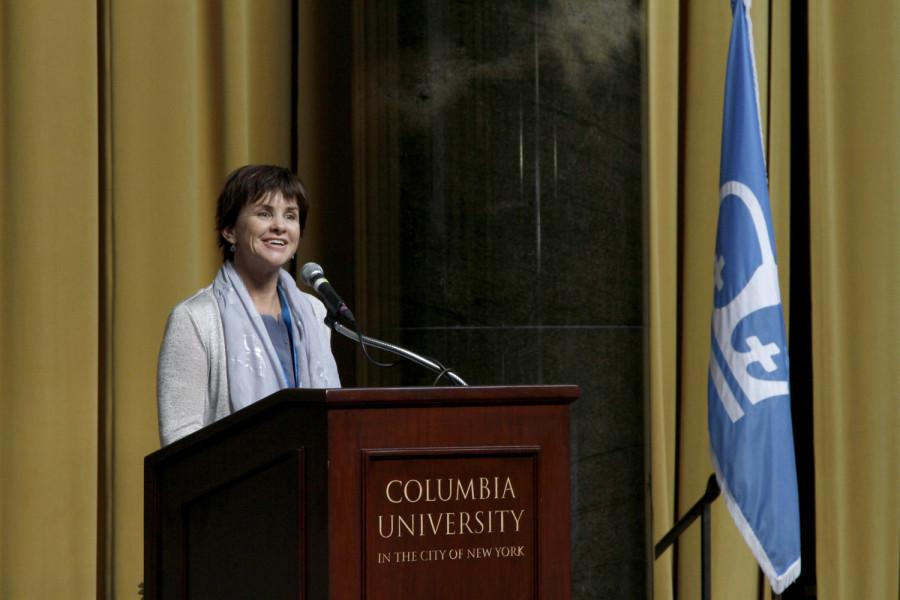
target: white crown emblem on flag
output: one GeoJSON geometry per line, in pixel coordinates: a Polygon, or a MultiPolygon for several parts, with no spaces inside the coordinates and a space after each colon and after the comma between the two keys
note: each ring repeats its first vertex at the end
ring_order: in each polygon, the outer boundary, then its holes
{"type": "MultiPolygon", "coordinates": [[[[715,347],[721,360],[710,357],[710,376],[727,414],[734,423],[744,416],[734,383],[753,406],[766,399],[789,394],[789,387],[785,369],[780,369],[774,359],[780,355],[786,361],[785,350],[776,342],[781,336],[768,335],[767,327],[755,328],[752,318],[753,314],[765,309],[779,306],[781,302],[777,276],[777,268],[764,212],[761,203],[749,187],[737,181],[729,181],[721,186],[720,195],[722,203],[730,196],[739,199],[746,211],[738,221],[740,230],[747,234],[755,234],[760,263],[755,269],[750,265],[728,265],[728,259],[737,260],[717,244],[715,272],[716,302],[712,318],[715,347]],[[738,274],[752,269],[752,273],[745,283],[738,274]],[[778,379],[779,370],[786,378],[778,379]]],[[[767,319],[760,322],[768,325],[767,319]]]]}

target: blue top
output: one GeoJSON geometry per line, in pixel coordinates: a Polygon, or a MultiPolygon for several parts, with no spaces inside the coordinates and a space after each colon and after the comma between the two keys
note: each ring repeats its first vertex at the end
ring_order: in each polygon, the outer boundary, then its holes
{"type": "Polygon", "coordinates": [[[282,319],[269,315],[261,315],[263,322],[265,325],[271,341],[276,351],[283,370],[287,379],[289,387],[297,387],[295,371],[293,367],[293,359],[292,346],[287,323],[282,319]]]}

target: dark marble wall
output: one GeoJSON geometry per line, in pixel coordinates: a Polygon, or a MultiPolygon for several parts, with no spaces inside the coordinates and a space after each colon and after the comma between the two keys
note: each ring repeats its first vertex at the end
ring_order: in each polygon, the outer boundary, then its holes
{"type": "MultiPolygon", "coordinates": [[[[471,384],[576,383],[584,394],[573,408],[572,482],[573,486],[573,597],[578,598],[637,598],[645,595],[647,577],[644,490],[643,311],[642,306],[641,87],[639,5],[630,0],[567,1],[440,1],[400,0],[364,10],[364,82],[356,88],[365,95],[366,117],[357,123],[367,130],[362,171],[369,173],[367,188],[357,200],[364,204],[361,288],[371,309],[369,332],[435,357],[452,366],[471,384]]],[[[430,384],[431,377],[413,368],[390,374],[370,372],[362,379],[371,383],[430,384]]]]}

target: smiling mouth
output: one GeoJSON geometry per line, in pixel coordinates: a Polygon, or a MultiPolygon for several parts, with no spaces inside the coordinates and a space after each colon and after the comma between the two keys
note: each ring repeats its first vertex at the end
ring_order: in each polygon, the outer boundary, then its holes
{"type": "Polygon", "coordinates": [[[287,246],[287,242],[283,240],[279,240],[275,239],[277,240],[266,240],[265,243],[269,245],[281,247],[287,246]]]}

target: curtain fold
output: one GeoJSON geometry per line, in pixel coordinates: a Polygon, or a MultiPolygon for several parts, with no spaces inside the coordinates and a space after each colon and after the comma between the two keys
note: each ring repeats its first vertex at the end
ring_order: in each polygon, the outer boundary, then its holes
{"type": "MultiPolygon", "coordinates": [[[[679,85],[679,16],[676,3],[650,3],[646,12],[648,127],[645,137],[648,154],[646,163],[649,174],[646,185],[647,195],[648,258],[647,305],[649,313],[648,374],[650,395],[651,531],[653,544],[660,540],[674,523],[675,457],[675,399],[677,326],[678,143],[679,85]]],[[[673,598],[673,550],[653,561],[653,599],[665,600],[673,598]]]]}
{"type": "Polygon", "coordinates": [[[89,598],[95,594],[97,477],[98,263],[98,122],[95,110],[97,97],[97,34],[94,2],[38,3],[25,0],[5,0],[0,11],[0,316],[0,579],[0,597],[10,600],[63,596],[89,598]]]}
{"type": "Polygon", "coordinates": [[[900,180],[900,120],[897,116],[900,74],[900,7],[867,0],[850,5],[830,0],[819,3],[810,13],[810,167],[815,455],[817,584],[820,599],[857,598],[897,598],[900,593],[900,496],[900,457],[898,407],[900,400],[900,318],[897,311],[900,304],[900,202],[896,196],[900,180]]]}

